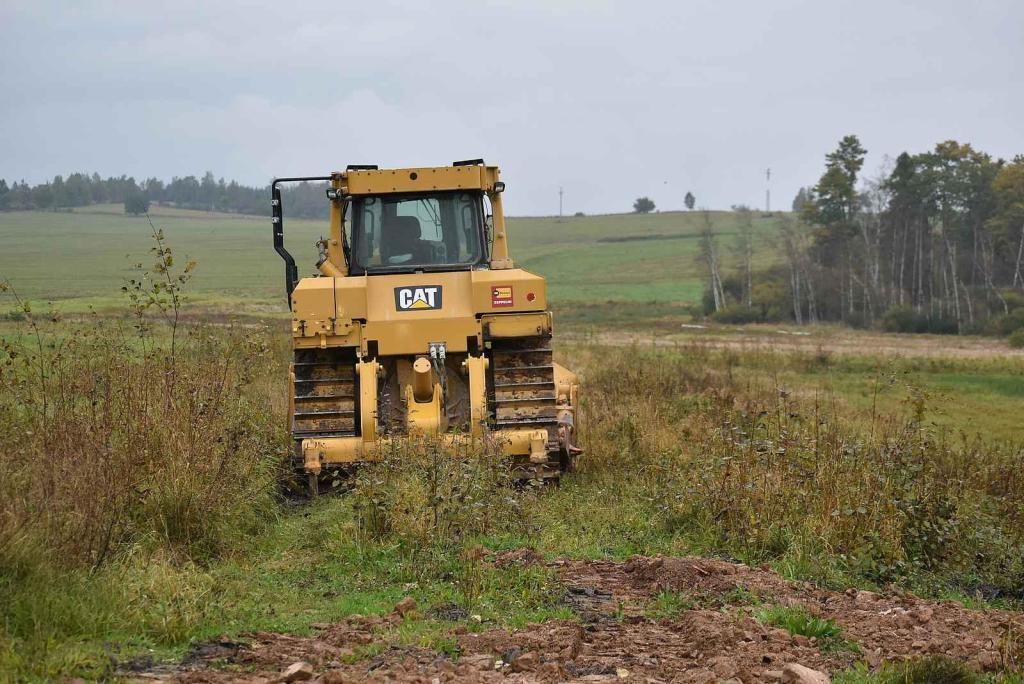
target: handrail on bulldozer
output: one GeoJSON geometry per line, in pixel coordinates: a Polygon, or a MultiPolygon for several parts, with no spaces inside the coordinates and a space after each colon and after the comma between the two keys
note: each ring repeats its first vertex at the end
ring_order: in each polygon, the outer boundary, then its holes
{"type": "Polygon", "coordinates": [[[289,177],[275,178],[272,182],[272,224],[274,249],[285,262],[285,279],[287,298],[289,309],[292,309],[292,293],[298,281],[298,273],[296,264],[293,257],[284,246],[283,204],[278,184],[289,182],[331,181],[333,176],[310,176],[306,177],[289,177]]]}

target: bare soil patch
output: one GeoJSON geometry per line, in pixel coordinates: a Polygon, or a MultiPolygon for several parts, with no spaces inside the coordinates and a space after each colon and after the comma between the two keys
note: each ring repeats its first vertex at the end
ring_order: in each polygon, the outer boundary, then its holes
{"type": "Polygon", "coordinates": [[[694,346],[737,351],[769,351],[814,354],[822,353],[861,356],[943,358],[955,359],[1024,357],[1024,350],[1011,349],[1003,339],[970,336],[901,334],[847,330],[839,332],[832,329],[803,331],[775,330],[761,325],[726,330],[714,328],[669,334],[653,334],[637,332],[607,332],[588,335],[564,333],[562,339],[572,342],[587,342],[604,346],[653,345],[659,347],[694,346]]]}
{"type": "MultiPolygon", "coordinates": [[[[492,682],[616,681],[751,682],[771,680],[786,664],[797,663],[826,673],[841,670],[861,659],[876,667],[883,662],[940,653],[961,660],[977,671],[995,671],[1006,665],[1013,634],[1024,634],[1024,613],[1002,610],[976,611],[955,603],[853,590],[833,591],[785,579],[767,569],[702,558],[636,557],[627,562],[560,560],[547,563],[558,570],[566,589],[565,602],[579,614],[579,621],[554,621],[517,630],[491,629],[473,633],[459,625],[449,632],[459,647],[457,658],[425,648],[397,645],[386,635],[404,619],[397,611],[389,616],[352,616],[342,623],[318,625],[316,636],[296,636],[259,632],[236,641],[225,639],[200,645],[172,671],[129,674],[139,679],[202,683],[281,681],[288,667],[302,660],[310,665],[311,681],[492,682]],[[759,622],[754,615],[759,604],[799,605],[812,614],[835,621],[855,648],[830,648],[811,639],[759,622]],[[668,591],[687,598],[686,608],[670,618],[656,619],[648,614],[652,599],[668,591]]],[[[533,551],[522,550],[498,554],[495,565],[544,563],[533,551]]]]}

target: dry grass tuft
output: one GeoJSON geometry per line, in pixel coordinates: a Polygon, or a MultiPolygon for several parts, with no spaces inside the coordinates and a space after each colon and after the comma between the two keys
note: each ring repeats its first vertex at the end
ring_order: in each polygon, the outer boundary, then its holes
{"type": "Polygon", "coordinates": [[[279,454],[284,452],[276,415],[267,412],[266,401],[251,390],[267,367],[270,352],[263,333],[191,329],[173,356],[153,332],[141,336],[123,324],[100,321],[68,326],[57,320],[29,319],[32,325],[14,340],[5,341],[0,361],[0,537],[0,557],[5,565],[42,556],[59,567],[87,566],[94,569],[139,545],[198,560],[213,558],[274,510],[273,489],[279,454]]]}
{"type": "Polygon", "coordinates": [[[745,359],[733,351],[717,352],[696,348],[660,351],[637,348],[618,350],[582,350],[586,402],[583,428],[588,452],[581,464],[584,476],[607,483],[617,480],[631,492],[639,491],[653,514],[650,522],[668,534],[685,536],[696,549],[759,562],[784,559],[797,565],[796,574],[816,574],[814,557],[836,564],[857,577],[886,582],[920,571],[985,579],[1008,589],[1021,586],[1024,575],[1020,551],[1024,537],[1024,484],[1018,476],[1024,466],[1024,450],[1010,446],[949,439],[930,430],[921,419],[923,398],[913,395],[905,413],[863,419],[831,395],[787,390],[765,375],[745,372],[744,367],[764,365],[764,359],[745,359]]]}

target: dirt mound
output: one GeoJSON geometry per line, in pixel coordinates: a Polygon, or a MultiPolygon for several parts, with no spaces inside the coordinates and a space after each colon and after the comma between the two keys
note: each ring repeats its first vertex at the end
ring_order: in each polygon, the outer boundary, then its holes
{"type": "MultiPolygon", "coordinates": [[[[1024,614],[1008,611],[974,611],[957,604],[852,590],[837,592],[786,580],[766,569],[700,558],[634,558],[627,562],[558,560],[549,564],[559,571],[566,587],[566,603],[579,615],[579,621],[554,621],[514,631],[494,629],[472,634],[459,627],[451,636],[458,642],[458,659],[427,649],[395,645],[391,635],[404,618],[398,615],[350,618],[339,624],[320,625],[316,636],[302,637],[265,633],[254,633],[241,643],[225,640],[199,646],[175,673],[149,676],[186,682],[265,682],[279,680],[287,667],[299,662],[311,664],[315,682],[370,681],[424,682],[447,681],[488,682],[614,681],[753,682],[770,680],[787,665],[795,663],[825,672],[836,672],[863,658],[871,665],[929,654],[943,654],[961,660],[980,672],[997,670],[1007,662],[1008,635],[1024,633],[1024,614]],[[766,605],[799,606],[812,615],[835,621],[842,629],[842,648],[759,622],[754,616],[766,605]],[[658,617],[648,609],[666,591],[685,598],[674,615],[658,617]]],[[[503,553],[495,563],[541,563],[532,551],[503,553]]]]}
{"type": "Polygon", "coordinates": [[[999,667],[1010,634],[1020,634],[1024,627],[1024,614],[1005,610],[971,610],[957,603],[925,600],[908,596],[889,596],[851,589],[844,592],[828,591],[809,584],[787,581],[771,570],[703,558],[650,558],[636,557],[625,563],[605,561],[564,561],[563,575],[566,581],[608,593],[618,600],[640,602],[666,590],[685,594],[698,604],[717,605],[741,604],[752,601],[805,607],[813,615],[835,621],[843,630],[844,635],[858,645],[869,665],[877,665],[884,660],[932,654],[942,654],[964,660],[978,670],[990,671],[999,667]]]}
{"type": "Polygon", "coordinates": [[[663,591],[684,593],[696,599],[705,597],[712,601],[729,599],[734,592],[749,592],[756,596],[770,597],[782,592],[790,593],[801,585],[785,580],[773,572],[718,560],[693,557],[660,557],[650,558],[637,556],[625,563],[609,561],[555,561],[562,569],[562,575],[567,583],[597,588],[611,593],[621,600],[645,600],[663,591]]]}
{"type": "Polygon", "coordinates": [[[484,653],[510,666],[511,672],[529,670],[539,681],[560,681],[587,676],[612,679],[633,677],[661,679],[685,682],[704,682],[738,678],[744,682],[762,681],[765,671],[779,669],[789,662],[797,662],[821,669],[842,665],[844,661],[820,653],[810,642],[797,643],[786,631],[768,628],[752,619],[726,616],[717,611],[695,610],[686,612],[679,620],[659,622],[638,618],[583,625],[567,622],[533,626],[513,633],[498,630],[461,636],[459,643],[465,653],[484,653]],[[528,668],[517,667],[524,654],[531,654],[528,668]]]}
{"type": "Polygon", "coordinates": [[[755,602],[799,606],[818,617],[835,621],[842,629],[845,636],[860,647],[868,664],[875,665],[887,660],[941,653],[962,660],[983,671],[996,670],[1003,663],[1008,635],[1021,633],[1024,628],[1024,614],[999,610],[978,611],[968,609],[957,603],[924,600],[911,596],[889,596],[851,589],[841,593],[819,588],[811,584],[786,580],[770,570],[703,558],[652,558],[636,557],[625,563],[602,561],[564,561],[563,576],[567,581],[609,593],[618,599],[640,603],[667,589],[688,596],[698,605],[725,606],[755,602]]]}
{"type": "Polygon", "coordinates": [[[532,548],[522,548],[497,553],[494,558],[493,565],[500,568],[508,567],[517,565],[522,566],[544,564],[544,558],[532,548]]]}

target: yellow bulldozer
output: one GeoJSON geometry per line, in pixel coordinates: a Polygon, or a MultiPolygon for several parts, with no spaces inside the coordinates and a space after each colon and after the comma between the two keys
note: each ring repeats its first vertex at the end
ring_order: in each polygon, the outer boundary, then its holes
{"type": "Polygon", "coordinates": [[[478,159],[455,162],[451,166],[391,169],[355,164],[331,175],[275,179],[271,185],[274,248],[285,262],[287,296],[292,314],[293,361],[290,367],[290,414],[296,471],[306,475],[313,495],[326,474],[350,471],[358,463],[378,460],[390,441],[412,435],[438,435],[454,444],[487,439],[507,456],[516,477],[555,478],[570,468],[580,449],[576,441],[577,376],[552,360],[552,314],[548,308],[545,278],[513,266],[502,205],[505,184],[499,180],[499,169],[478,159]],[[319,241],[318,276],[299,279],[295,261],[284,245],[283,183],[325,181],[330,213],[329,236],[319,241]]]}

